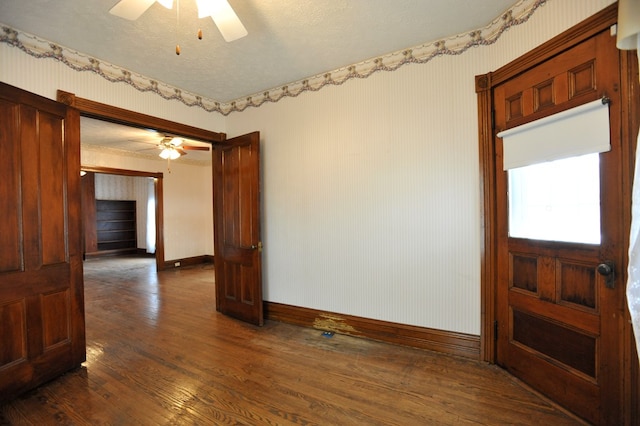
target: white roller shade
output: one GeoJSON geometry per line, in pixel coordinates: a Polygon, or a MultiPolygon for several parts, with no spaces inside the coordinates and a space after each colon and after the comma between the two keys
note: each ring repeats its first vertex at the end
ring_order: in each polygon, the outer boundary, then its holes
{"type": "Polygon", "coordinates": [[[534,164],[598,152],[605,152],[610,150],[609,104],[600,99],[595,101],[498,133],[498,137],[503,138],[503,169],[507,170],[534,164]]]}
{"type": "Polygon", "coordinates": [[[640,34],[640,2],[636,0],[619,0],[618,5],[617,43],[617,48],[624,50],[633,50],[637,49],[640,42],[640,37],[637,35],[640,34]]]}

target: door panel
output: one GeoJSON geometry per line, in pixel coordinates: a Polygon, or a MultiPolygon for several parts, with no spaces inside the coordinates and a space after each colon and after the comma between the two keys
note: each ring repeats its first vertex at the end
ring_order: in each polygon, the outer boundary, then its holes
{"type": "Polygon", "coordinates": [[[606,30],[494,88],[495,133],[605,97],[611,100],[609,107],[611,137],[611,151],[600,154],[600,190],[601,244],[582,244],[534,240],[510,237],[508,229],[508,174],[502,170],[502,140],[496,136],[497,262],[497,277],[496,310],[498,322],[496,361],[519,378],[594,424],[620,424],[622,409],[622,329],[624,283],[617,279],[614,288],[607,288],[604,276],[597,273],[598,264],[612,260],[618,268],[625,266],[621,181],[620,116],[621,112],[619,61],[614,37],[606,30]]]}
{"type": "Polygon", "coordinates": [[[2,238],[0,246],[0,272],[16,271],[21,267],[22,261],[20,246],[21,242],[19,230],[20,218],[19,200],[20,195],[19,180],[19,168],[16,162],[19,150],[19,143],[6,143],[6,141],[17,141],[19,133],[17,126],[19,109],[17,104],[0,101],[0,115],[3,119],[3,125],[0,125],[0,167],[3,183],[0,187],[0,199],[7,201],[0,203],[0,234],[2,238]]]}
{"type": "Polygon", "coordinates": [[[214,223],[216,302],[217,310],[223,313],[257,325],[263,325],[262,279],[261,268],[259,165],[259,132],[249,134],[231,139],[219,144],[214,144],[213,157],[214,223]]]}
{"type": "Polygon", "coordinates": [[[21,392],[34,387],[80,364],[85,358],[84,319],[79,205],[79,118],[75,112],[62,105],[0,83],[0,144],[3,181],[9,184],[1,186],[3,219],[0,223],[0,328],[0,399],[12,398],[21,392]]]}
{"type": "Polygon", "coordinates": [[[37,183],[39,187],[39,197],[40,207],[44,213],[41,217],[41,239],[42,265],[52,265],[65,262],[68,256],[67,243],[65,236],[66,227],[65,212],[64,179],[48,178],[58,176],[64,176],[64,137],[63,132],[64,120],[40,110],[37,114],[38,130],[35,142],[38,158],[46,161],[41,161],[37,173],[40,177],[37,183]]]}

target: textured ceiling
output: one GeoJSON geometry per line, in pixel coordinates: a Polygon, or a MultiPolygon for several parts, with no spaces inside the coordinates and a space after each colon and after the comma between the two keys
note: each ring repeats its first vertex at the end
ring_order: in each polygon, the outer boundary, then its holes
{"type": "MultiPolygon", "coordinates": [[[[81,136],[83,149],[111,150],[124,151],[138,155],[150,157],[156,159],[160,152],[159,144],[164,137],[173,135],[161,133],[151,129],[137,128],[81,116],[81,136]]],[[[211,151],[202,151],[188,150],[186,159],[202,163],[211,163],[211,151]]],[[[183,138],[185,146],[210,147],[209,143],[183,138]]]]}
{"type": "Polygon", "coordinates": [[[168,10],[156,3],[136,21],[128,21],[107,13],[118,0],[0,0],[0,22],[22,31],[189,92],[221,102],[227,102],[382,55],[485,27],[518,1],[514,0],[228,0],[249,32],[248,36],[230,43],[224,41],[211,19],[198,19],[194,0],[177,0],[180,7],[168,10]],[[198,40],[195,33],[202,27],[204,39],[198,40]],[[176,42],[181,46],[181,56],[175,54],[176,42]]]}
{"type": "MultiPolygon", "coordinates": [[[[118,0],[0,0],[0,23],[69,49],[202,97],[225,103],[405,49],[486,27],[520,1],[516,0],[228,0],[248,31],[248,36],[230,43],[225,42],[210,18],[198,19],[194,0],[176,0],[180,6],[170,11],[155,3],[137,21],[130,21],[111,15],[109,11],[118,0]],[[195,35],[200,27],[205,37],[200,42],[195,35]],[[175,44],[181,45],[181,56],[175,54],[175,44]]],[[[83,146],[89,149],[117,149],[157,158],[157,145],[164,135],[147,129],[138,129],[83,117],[81,127],[83,146]]],[[[190,150],[184,161],[210,162],[211,152],[190,150]]],[[[196,141],[187,141],[193,145],[202,145],[196,141]]]]}

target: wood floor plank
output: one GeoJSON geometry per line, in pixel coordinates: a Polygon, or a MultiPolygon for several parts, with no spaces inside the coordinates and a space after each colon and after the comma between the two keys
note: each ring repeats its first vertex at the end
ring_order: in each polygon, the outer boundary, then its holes
{"type": "Polygon", "coordinates": [[[127,257],[88,260],[85,264],[85,298],[87,341],[87,362],[80,368],[0,406],[0,424],[31,425],[63,424],[74,425],[246,424],[251,425],[376,425],[527,424],[574,425],[581,422],[529,390],[498,367],[418,349],[391,345],[343,335],[323,337],[320,331],[269,321],[262,327],[245,324],[215,312],[215,291],[212,265],[201,265],[156,273],[153,259],[127,257]]]}

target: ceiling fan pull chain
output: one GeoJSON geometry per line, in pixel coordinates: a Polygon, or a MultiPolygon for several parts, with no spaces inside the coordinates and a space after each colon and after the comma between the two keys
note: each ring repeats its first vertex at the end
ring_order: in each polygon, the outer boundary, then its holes
{"type": "MultiPolygon", "coordinates": [[[[176,17],[177,15],[176,22],[176,39],[180,38],[179,37],[179,20],[180,16],[179,12],[180,6],[180,0],[176,0],[176,17]]],[[[176,55],[180,55],[181,51],[180,46],[177,42],[175,53],[176,51],[176,55]]]]}

